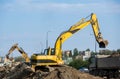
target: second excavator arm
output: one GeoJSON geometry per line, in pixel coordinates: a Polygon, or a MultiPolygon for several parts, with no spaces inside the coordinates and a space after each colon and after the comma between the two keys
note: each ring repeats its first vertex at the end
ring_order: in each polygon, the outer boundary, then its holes
{"type": "Polygon", "coordinates": [[[30,62],[30,60],[26,52],[20,47],[18,47],[18,44],[14,44],[10,49],[7,55],[6,56],[7,59],[9,59],[9,55],[16,49],[20,52],[22,56],[25,60],[26,62],[30,62]]]}
{"type": "Polygon", "coordinates": [[[61,60],[62,56],[62,50],[61,50],[63,42],[73,35],[75,33],[79,31],[84,28],[90,24],[92,25],[92,27],[96,41],[98,42],[100,48],[104,48],[108,45],[108,41],[103,39],[102,36],[102,34],[101,34],[98,22],[96,15],[97,14],[93,14],[92,12],[90,20],[85,21],[87,20],[84,18],[79,21],[79,22],[72,26],[71,26],[69,30],[65,31],[62,33],[60,35],[57,39],[55,45],[54,49],[55,47],[55,55],[57,55],[61,60]]]}

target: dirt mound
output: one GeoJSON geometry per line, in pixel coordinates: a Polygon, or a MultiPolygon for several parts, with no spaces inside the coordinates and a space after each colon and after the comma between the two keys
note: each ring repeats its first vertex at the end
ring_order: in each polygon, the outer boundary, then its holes
{"type": "Polygon", "coordinates": [[[63,67],[59,67],[57,68],[53,71],[49,73],[48,74],[44,79],[103,79],[101,78],[95,77],[90,75],[86,73],[81,72],[71,67],[67,66],[63,67]]]}
{"type": "Polygon", "coordinates": [[[30,66],[25,65],[27,64],[21,63],[23,64],[20,64],[14,67],[10,68],[6,68],[4,67],[0,68],[0,79],[101,79],[103,78],[95,77],[86,73],[81,72],[71,67],[67,66],[59,67],[55,67],[53,71],[49,72],[44,72],[40,70],[39,70],[35,72],[34,73],[30,66]]]}

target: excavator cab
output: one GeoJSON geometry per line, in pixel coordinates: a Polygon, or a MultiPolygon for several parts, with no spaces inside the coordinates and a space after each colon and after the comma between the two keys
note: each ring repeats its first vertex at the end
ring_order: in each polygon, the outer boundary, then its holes
{"type": "Polygon", "coordinates": [[[44,55],[55,55],[55,51],[54,48],[50,48],[49,46],[49,48],[44,50],[44,55]]]}
{"type": "Polygon", "coordinates": [[[49,55],[50,49],[50,48],[46,49],[45,49],[43,54],[45,55],[49,55]]]}

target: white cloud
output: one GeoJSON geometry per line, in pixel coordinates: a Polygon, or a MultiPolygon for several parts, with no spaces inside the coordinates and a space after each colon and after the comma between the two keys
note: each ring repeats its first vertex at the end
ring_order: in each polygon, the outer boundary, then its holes
{"type": "Polygon", "coordinates": [[[91,10],[99,12],[103,12],[112,13],[112,12],[116,13],[120,13],[120,5],[116,3],[108,3],[110,2],[106,3],[89,3],[85,4],[81,3],[76,4],[74,3],[75,4],[63,3],[47,3],[33,2],[33,0],[16,0],[11,3],[7,3],[2,6],[2,9],[9,11],[40,11],[42,10],[47,11],[45,10],[53,11],[57,11],[55,12],[59,11],[63,12],[72,11],[81,11],[79,12],[86,11],[91,11],[91,10]]]}

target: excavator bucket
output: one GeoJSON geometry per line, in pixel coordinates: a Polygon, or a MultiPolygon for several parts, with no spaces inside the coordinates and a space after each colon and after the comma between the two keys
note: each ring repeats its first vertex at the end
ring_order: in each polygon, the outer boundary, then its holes
{"type": "Polygon", "coordinates": [[[108,46],[108,41],[106,40],[102,40],[104,41],[99,42],[99,47],[102,48],[106,48],[107,44],[108,46]]]}

